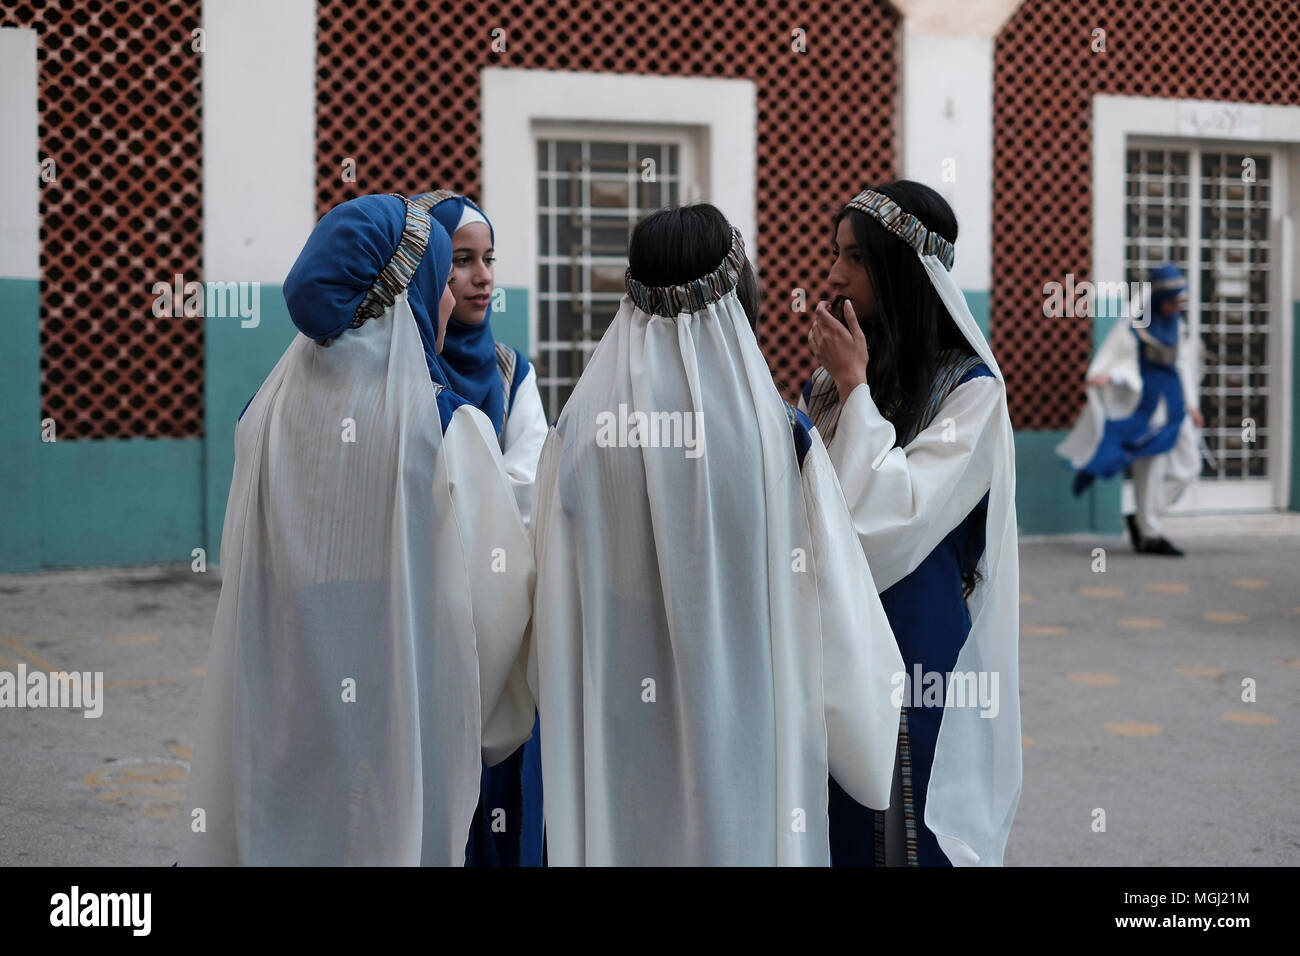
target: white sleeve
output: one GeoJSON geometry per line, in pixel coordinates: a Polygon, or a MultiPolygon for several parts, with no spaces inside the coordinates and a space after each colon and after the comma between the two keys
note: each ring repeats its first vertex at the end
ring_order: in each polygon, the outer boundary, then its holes
{"type": "Polygon", "coordinates": [[[815,429],[802,468],[804,497],[808,516],[821,617],[824,704],[830,774],[858,802],[879,811],[888,808],[897,743],[904,664],[862,550],[856,538],[849,512],[820,436],[815,429]]]}
{"type": "Polygon", "coordinates": [[[540,454],[549,430],[537,382],[535,367],[530,367],[526,376],[517,389],[505,429],[502,457],[505,470],[514,492],[521,517],[526,527],[530,524],[534,486],[540,454]]]}
{"type": "Polygon", "coordinates": [[[533,699],[526,683],[527,637],[536,575],[531,543],[522,524],[489,420],[476,407],[458,407],[444,436],[440,458],[445,462],[468,575],[479,665],[482,726],[482,746],[485,763],[494,764],[506,758],[530,736],[534,713],[533,699]]]}
{"type": "Polygon", "coordinates": [[[855,388],[842,408],[835,437],[829,452],[877,587],[883,591],[913,571],[966,516],[991,487],[993,443],[984,439],[997,425],[1004,385],[992,376],[980,376],[960,385],[949,394],[933,420],[905,449],[894,447],[895,429],[879,412],[865,383],[855,388]]]}
{"type": "MultiPolygon", "coordinates": [[[[1108,375],[1112,386],[1119,386],[1137,393],[1141,393],[1142,383],[1138,360],[1137,340],[1132,331],[1130,319],[1118,319],[1101,343],[1087,372],[1088,377],[1103,373],[1108,375]]],[[[1121,399],[1121,405],[1126,403],[1121,399]]]]}
{"type": "MultiPolygon", "coordinates": [[[[560,453],[563,447],[563,440],[553,428],[549,431],[539,461],[537,487],[537,512],[533,532],[534,559],[544,586],[537,596],[534,609],[534,628],[545,632],[557,607],[568,609],[580,607],[576,571],[568,560],[568,549],[562,546],[549,553],[552,543],[550,536],[558,507],[556,486],[560,453]],[[551,579],[558,574],[558,582],[551,579]]],[[[539,667],[539,641],[535,633],[529,649],[527,676],[529,687],[535,699],[541,702],[539,667]]],[[[571,625],[575,628],[571,633],[581,633],[580,623],[571,617],[563,624],[566,629],[571,625]]]]}

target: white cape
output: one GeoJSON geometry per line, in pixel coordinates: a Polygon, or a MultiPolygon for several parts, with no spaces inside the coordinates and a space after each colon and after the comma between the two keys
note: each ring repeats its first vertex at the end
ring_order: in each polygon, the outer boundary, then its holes
{"type": "MultiPolygon", "coordinates": [[[[1087,377],[1102,374],[1110,375],[1110,385],[1086,387],[1086,403],[1069,435],[1056,448],[1056,452],[1078,470],[1096,455],[1107,420],[1127,418],[1137,409],[1142,392],[1137,339],[1131,332],[1131,319],[1119,319],[1107,334],[1087,371],[1087,377]]],[[[1169,467],[1163,475],[1169,485],[1166,500],[1172,502],[1201,473],[1200,434],[1189,415],[1185,415],[1174,447],[1169,452],[1169,467]]],[[[1199,408],[1199,384],[1201,377],[1201,352],[1198,341],[1183,337],[1178,348],[1178,369],[1187,409],[1199,408]]],[[[1162,400],[1152,417],[1152,427],[1159,427],[1167,420],[1165,406],[1162,400]]]]}
{"type": "Polygon", "coordinates": [[[529,735],[533,715],[519,657],[535,578],[530,548],[487,419],[475,409],[461,408],[442,436],[436,399],[405,293],[385,313],[323,347],[303,335],[295,338],[256,395],[236,429],[236,464],[224,524],[221,591],[209,657],[190,783],[182,864],[461,864],[478,793],[481,759],[500,760],[529,735]]]}
{"type": "Polygon", "coordinates": [[[824,865],[829,862],[827,771],[858,801],[880,809],[888,804],[899,716],[891,691],[903,665],[828,458],[816,431],[800,470],[787,414],[734,291],[692,315],[653,318],[625,298],[542,450],[534,512],[538,574],[530,677],[540,703],[548,858],[557,865],[824,865]],[[697,458],[678,447],[608,447],[608,422],[623,412],[696,413],[703,427],[697,458]]]}

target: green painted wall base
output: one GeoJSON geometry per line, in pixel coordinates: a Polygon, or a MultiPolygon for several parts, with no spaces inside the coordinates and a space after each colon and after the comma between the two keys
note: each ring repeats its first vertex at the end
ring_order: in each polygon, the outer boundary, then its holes
{"type": "Polygon", "coordinates": [[[281,285],[260,286],[258,324],[246,328],[239,318],[204,318],[205,363],[204,402],[205,453],[203,465],[204,489],[200,499],[205,529],[205,542],[210,563],[218,563],[225,510],[234,469],[234,433],[241,413],[298,332],[290,320],[281,285]]]}
{"type": "Polygon", "coordinates": [[[60,567],[158,563],[190,561],[192,549],[203,546],[202,514],[196,506],[202,497],[202,442],[200,438],[59,441],[41,446],[41,566],[60,567]]]}
{"type": "Polygon", "coordinates": [[[990,339],[990,292],[986,290],[980,291],[963,290],[963,294],[966,299],[972,315],[985,338],[990,339]]]}
{"type": "Polygon", "coordinates": [[[39,281],[0,278],[0,320],[3,324],[4,343],[0,350],[0,398],[6,413],[0,419],[0,478],[4,492],[0,497],[0,572],[36,571],[41,568],[188,561],[193,548],[203,546],[201,502],[203,439],[69,440],[60,436],[58,420],[52,422],[52,441],[43,441],[40,393],[40,334],[39,281]]]}
{"type": "Polygon", "coordinates": [[[0,330],[4,336],[0,351],[0,449],[0,571],[31,571],[41,568],[40,460],[41,434],[39,311],[39,280],[0,278],[0,330]]]}
{"type": "Polygon", "coordinates": [[[491,320],[492,332],[495,340],[514,347],[526,357],[531,357],[530,345],[527,289],[520,287],[498,287],[506,296],[506,305],[502,310],[493,309],[491,320]]]}
{"type": "MultiPolygon", "coordinates": [[[[189,561],[194,547],[206,547],[209,566],[218,562],[221,531],[234,461],[233,437],[238,416],[295,335],[279,285],[261,286],[257,328],[243,328],[239,319],[205,319],[205,434],[203,438],[41,442],[40,412],[39,281],[0,278],[0,314],[5,340],[0,352],[0,398],[6,413],[0,417],[0,487],[0,572],[36,571],[42,568],[189,561]]],[[[1022,534],[1122,533],[1120,479],[1095,484],[1079,499],[1069,492],[1073,474],[1053,452],[1065,431],[1023,431],[1015,433],[1018,520],[1022,534]]],[[[505,308],[493,313],[493,330],[496,338],[530,354],[526,289],[508,288],[505,308]]],[[[966,292],[974,317],[987,336],[990,323],[988,292],[966,292]]],[[[1293,304],[1293,369],[1300,370],[1300,301],[1293,304]]],[[[1300,389],[1293,388],[1292,449],[1300,449],[1300,389]]],[[[1300,464],[1291,469],[1289,508],[1300,511],[1300,464]]],[[[1094,322],[1097,342],[1112,322],[1094,322]]]]}
{"type": "Polygon", "coordinates": [[[1115,534],[1122,532],[1121,500],[1122,480],[1117,477],[1109,481],[1095,483],[1081,496],[1075,497],[1070,489],[1075,474],[1053,450],[1068,434],[1063,430],[1019,431],[1014,434],[1017,478],[1016,508],[1020,531],[1027,536],[1084,532],[1115,534]]]}

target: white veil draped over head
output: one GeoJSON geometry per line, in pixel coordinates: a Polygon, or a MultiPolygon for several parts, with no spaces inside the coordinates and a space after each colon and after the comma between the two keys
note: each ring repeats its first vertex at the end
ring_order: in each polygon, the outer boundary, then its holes
{"type": "MultiPolygon", "coordinates": [[[[999,698],[996,714],[971,706],[945,706],[937,740],[927,794],[924,821],[954,865],[1000,865],[1021,792],[1022,754],[1018,668],[1019,594],[1014,438],[1006,402],[1005,381],[994,356],[950,270],[955,257],[954,246],[880,192],[868,188],[846,205],[869,215],[912,247],[959,331],[1000,385],[997,410],[981,438],[986,447],[977,450],[992,463],[983,555],[978,563],[979,581],[968,602],[972,625],[954,666],[955,673],[998,676],[999,698]]],[[[871,547],[871,527],[864,528],[858,523],[865,547],[871,547]]],[[[924,556],[924,552],[909,560],[908,574],[924,556]]]]}
{"type": "Polygon", "coordinates": [[[882,809],[889,801],[899,713],[889,691],[902,662],[821,439],[813,430],[801,470],[792,434],[792,413],[777,392],[735,289],[744,261],[743,243],[733,230],[732,250],[714,273],[687,285],[651,288],[634,281],[547,440],[539,468],[534,526],[539,573],[530,672],[541,715],[548,852],[552,864],[789,865],[828,863],[827,770],[860,801],[882,809]]]}
{"type": "MultiPolygon", "coordinates": [[[[1013,432],[1003,388],[1001,415],[984,440],[992,442],[992,475],[985,529],[985,550],[977,568],[981,578],[968,602],[972,624],[954,668],[955,672],[999,675],[999,709],[994,717],[975,707],[946,707],[936,745],[926,803],[925,821],[950,859],[957,865],[1001,865],[1023,783],[1018,656],[1019,622],[1019,570],[1015,494],[1016,482],[1013,432]]],[[[935,255],[922,255],[920,261],[960,332],[999,382],[1005,381],[993,354],[949,268],[935,255]]]]}
{"type": "MultiPolygon", "coordinates": [[[[480,752],[494,710],[499,724],[512,704],[501,696],[519,651],[531,604],[532,558],[488,424],[476,410],[460,408],[445,436],[413,308],[425,308],[406,287],[413,269],[426,267],[424,242],[449,264],[450,244],[424,213],[393,206],[391,197],[364,197],[339,206],[323,219],[302,253],[331,274],[347,265],[358,274],[347,282],[312,279],[301,301],[351,295],[337,322],[323,305],[293,317],[300,329],[320,329],[294,339],[247,408],[236,430],[236,461],[224,525],[221,592],[210,650],[189,791],[184,865],[461,864],[479,789],[480,752]],[[374,288],[382,302],[357,327],[347,327],[366,280],[391,255],[374,288]],[[365,235],[380,258],[367,274],[357,237],[365,235]],[[483,613],[476,578],[492,578],[491,609],[483,613]],[[502,549],[499,574],[487,574],[485,544],[502,549]]],[[[505,755],[527,734],[532,713],[530,700],[490,750],[505,755]]]]}

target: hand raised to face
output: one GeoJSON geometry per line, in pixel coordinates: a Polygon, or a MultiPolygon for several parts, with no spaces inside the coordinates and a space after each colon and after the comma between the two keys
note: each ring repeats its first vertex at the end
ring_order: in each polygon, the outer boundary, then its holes
{"type": "Polygon", "coordinates": [[[867,343],[851,301],[846,299],[843,304],[844,321],[837,320],[831,313],[827,301],[820,301],[815,310],[809,336],[809,342],[814,358],[833,377],[842,402],[846,401],[850,393],[859,385],[866,383],[866,372],[869,356],[867,343]]]}

